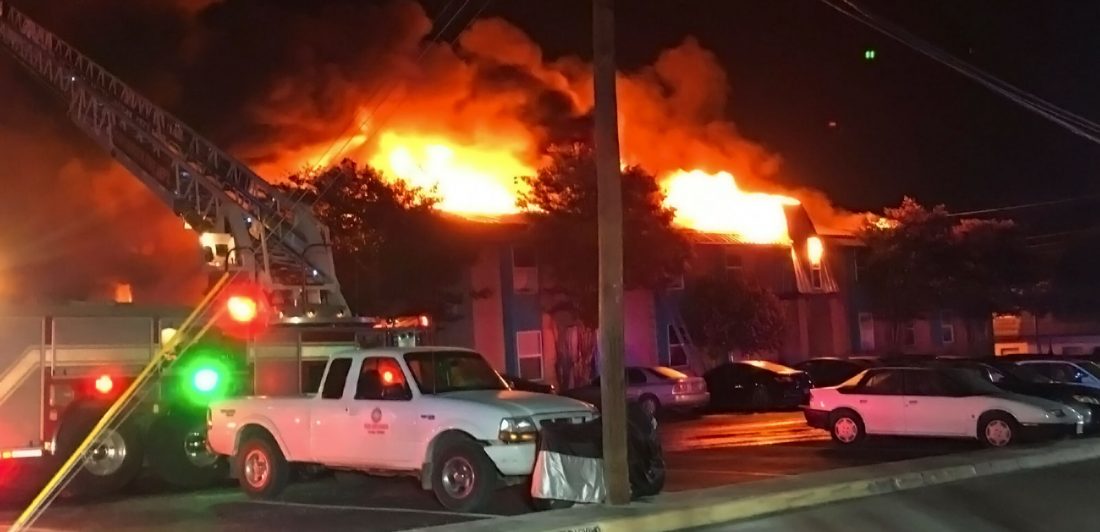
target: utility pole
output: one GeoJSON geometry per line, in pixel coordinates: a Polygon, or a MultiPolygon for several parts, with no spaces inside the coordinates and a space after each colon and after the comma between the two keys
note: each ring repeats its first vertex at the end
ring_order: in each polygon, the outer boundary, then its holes
{"type": "Polygon", "coordinates": [[[604,475],[608,490],[607,502],[611,504],[625,504],[631,501],[627,457],[625,375],[624,360],[623,251],[622,183],[618,134],[613,0],[593,0],[594,84],[595,151],[598,192],[599,302],[599,345],[601,365],[601,386],[604,475]]]}

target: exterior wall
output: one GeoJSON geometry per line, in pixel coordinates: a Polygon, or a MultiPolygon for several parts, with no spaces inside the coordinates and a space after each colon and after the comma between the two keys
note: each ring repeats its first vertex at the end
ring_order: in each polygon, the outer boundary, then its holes
{"type": "Polygon", "coordinates": [[[1037,318],[1029,313],[1024,313],[1016,316],[999,316],[993,319],[995,346],[995,354],[1034,353],[1046,353],[1076,355],[1084,354],[1088,355],[1100,353],[1100,321],[1059,319],[1052,316],[1037,318]]]}
{"type": "Polygon", "coordinates": [[[501,283],[500,260],[500,250],[493,248],[483,250],[471,270],[471,284],[475,291],[484,291],[484,297],[473,298],[470,305],[473,342],[473,348],[483,354],[495,369],[504,370],[506,366],[505,362],[503,300],[501,283]]]}
{"type": "Polygon", "coordinates": [[[647,366],[658,365],[662,363],[657,351],[657,329],[659,324],[656,318],[654,300],[652,292],[647,290],[631,290],[624,293],[625,321],[625,360],[628,365],[636,365],[647,366]]]}
{"type": "Polygon", "coordinates": [[[988,354],[982,338],[977,334],[984,324],[971,322],[958,318],[944,318],[937,315],[931,318],[911,320],[913,335],[911,344],[905,342],[905,323],[898,327],[897,332],[893,321],[876,317],[872,314],[874,321],[874,349],[861,349],[857,323],[857,334],[855,340],[855,353],[880,355],[889,354],[917,354],[963,356],[979,356],[988,354]],[[953,341],[948,341],[951,334],[945,334],[947,329],[953,329],[953,341]]]}

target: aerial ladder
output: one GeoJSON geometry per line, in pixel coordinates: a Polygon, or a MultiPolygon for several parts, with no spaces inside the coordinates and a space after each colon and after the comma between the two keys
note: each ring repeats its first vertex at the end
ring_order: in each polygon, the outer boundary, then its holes
{"type": "Polygon", "coordinates": [[[326,227],[312,214],[312,206],[294,200],[166,111],[157,106],[76,49],[5,2],[0,2],[0,45],[66,101],[70,119],[134,175],[192,229],[199,233],[208,264],[223,266],[226,271],[249,275],[266,291],[277,318],[314,317],[344,317],[351,314],[336,277],[330,239],[326,227]]]}

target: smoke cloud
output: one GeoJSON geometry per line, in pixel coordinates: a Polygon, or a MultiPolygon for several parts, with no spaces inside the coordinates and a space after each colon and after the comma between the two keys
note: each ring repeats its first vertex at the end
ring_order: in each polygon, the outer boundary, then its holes
{"type": "MultiPolygon", "coordinates": [[[[92,0],[76,3],[56,0],[22,6],[39,21],[273,180],[333,156],[334,146],[347,148],[344,155],[369,162],[384,131],[444,138],[463,145],[503,151],[532,169],[541,163],[548,144],[589,138],[591,128],[592,66],[578,57],[547,58],[527,34],[503,19],[476,20],[452,45],[430,43],[433,22],[420,5],[410,0],[378,2],[336,1],[302,3],[247,0],[178,0],[159,2],[92,0]]],[[[5,110],[0,115],[0,178],[7,192],[0,197],[0,296],[86,298],[108,295],[114,282],[132,283],[137,301],[189,301],[201,287],[196,240],[141,184],[65,123],[63,105],[51,101],[14,62],[0,56],[0,92],[5,110]]],[[[731,82],[715,56],[692,37],[658,55],[649,67],[619,74],[623,158],[660,176],[682,168],[733,172],[743,189],[791,193],[801,198],[817,223],[847,223],[819,192],[783,190],[774,184],[781,170],[781,157],[742,135],[726,117],[731,82]]]]}

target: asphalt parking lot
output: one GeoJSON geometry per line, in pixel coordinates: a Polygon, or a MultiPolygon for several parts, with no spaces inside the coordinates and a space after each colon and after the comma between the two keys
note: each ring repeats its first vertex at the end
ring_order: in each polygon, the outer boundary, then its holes
{"type": "MultiPolygon", "coordinates": [[[[422,491],[412,479],[370,479],[362,485],[350,486],[329,478],[294,484],[279,501],[262,502],[249,500],[232,486],[191,492],[170,492],[154,487],[140,487],[133,492],[97,501],[57,503],[47,511],[36,525],[49,530],[197,530],[256,531],[278,529],[374,530],[392,531],[530,512],[522,487],[503,490],[492,510],[485,514],[464,514],[444,511],[429,492],[422,491]]],[[[799,413],[708,416],[696,419],[664,422],[662,430],[668,468],[666,491],[696,489],[837,468],[877,463],[977,449],[977,443],[933,440],[873,440],[857,448],[840,448],[833,445],[824,433],[805,428],[799,413]]],[[[0,524],[12,521],[19,507],[9,503],[0,516],[0,524]]]]}

